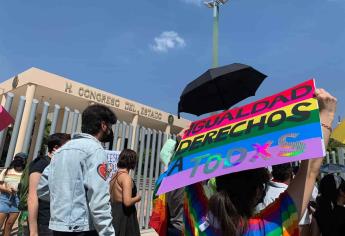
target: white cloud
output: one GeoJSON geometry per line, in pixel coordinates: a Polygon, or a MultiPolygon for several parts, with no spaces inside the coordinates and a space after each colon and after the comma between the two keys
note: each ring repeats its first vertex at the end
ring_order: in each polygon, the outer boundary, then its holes
{"type": "Polygon", "coordinates": [[[193,4],[199,6],[201,6],[204,1],[205,0],[180,0],[182,1],[189,4],[193,4]]]}
{"type": "Polygon", "coordinates": [[[186,46],[185,40],[181,37],[179,36],[177,32],[173,31],[165,31],[161,33],[160,36],[154,38],[154,44],[149,46],[152,47],[150,48],[156,52],[166,52],[170,49],[178,48],[182,48],[186,46]]]}

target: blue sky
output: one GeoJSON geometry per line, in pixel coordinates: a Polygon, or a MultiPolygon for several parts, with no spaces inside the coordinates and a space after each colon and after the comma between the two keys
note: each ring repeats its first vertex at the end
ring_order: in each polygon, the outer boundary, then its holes
{"type": "MultiPolygon", "coordinates": [[[[212,41],[212,11],[201,4],[200,0],[181,0],[93,1],[89,0],[33,1],[20,1],[2,1],[0,8],[0,81],[34,66],[69,78],[169,112],[176,113],[179,97],[185,85],[211,66],[212,41]]],[[[243,104],[278,92],[312,77],[316,78],[318,86],[326,89],[338,97],[339,103],[338,114],[345,118],[345,0],[310,0],[306,1],[294,0],[267,0],[263,1],[247,0],[231,0],[221,8],[220,25],[220,42],[219,63],[223,65],[238,62],[249,64],[269,76],[258,90],[257,97],[248,99],[243,104]]],[[[187,118],[196,119],[187,114],[187,118]]]]}

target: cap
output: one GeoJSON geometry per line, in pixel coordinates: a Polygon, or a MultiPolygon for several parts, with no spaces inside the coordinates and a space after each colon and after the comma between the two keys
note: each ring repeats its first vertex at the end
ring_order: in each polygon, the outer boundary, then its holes
{"type": "Polygon", "coordinates": [[[14,158],[18,157],[23,159],[27,159],[28,158],[28,154],[27,154],[23,152],[19,152],[21,153],[17,153],[14,157],[14,158]]]}

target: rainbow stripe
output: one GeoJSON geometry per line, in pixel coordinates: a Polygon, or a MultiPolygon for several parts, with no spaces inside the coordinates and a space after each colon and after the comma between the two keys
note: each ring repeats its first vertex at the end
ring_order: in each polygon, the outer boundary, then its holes
{"type": "Polygon", "coordinates": [[[152,228],[161,236],[166,236],[167,234],[168,220],[168,212],[166,199],[166,195],[162,194],[155,198],[154,198],[152,203],[153,205],[152,213],[150,218],[149,225],[152,228]]]}
{"type": "Polygon", "coordinates": [[[249,220],[249,226],[248,231],[243,236],[259,236],[263,235],[270,236],[298,236],[299,234],[297,209],[293,201],[287,192],[283,192],[277,200],[270,205],[257,215],[249,220]]]}
{"type": "Polygon", "coordinates": [[[207,210],[208,200],[204,191],[202,184],[198,183],[198,184],[191,185],[185,188],[184,209],[184,236],[217,236],[216,232],[210,227],[206,229],[206,231],[201,232],[199,229],[199,225],[201,224],[203,219],[207,214],[207,210]]]}
{"type": "Polygon", "coordinates": [[[169,165],[168,169],[157,192],[159,195],[169,191],[225,174],[290,162],[321,157],[325,155],[317,100],[313,96],[315,90],[314,81],[310,80],[285,91],[240,108],[227,111],[215,116],[194,122],[186,133],[169,165]],[[234,114],[241,111],[234,119],[223,119],[228,114],[234,114]],[[265,107],[256,109],[256,105],[265,102],[265,107]],[[217,119],[219,120],[213,125],[209,125],[217,119]],[[208,126],[204,123],[210,122],[208,126]],[[196,126],[197,131],[193,130],[196,126]],[[200,123],[204,124],[199,127],[200,123]]]}
{"type": "Polygon", "coordinates": [[[208,123],[213,124],[215,120],[220,119],[226,115],[230,113],[233,117],[237,117],[236,116],[241,109],[241,114],[249,114],[240,116],[242,117],[232,119],[231,121],[225,119],[220,123],[209,128],[204,128],[197,132],[191,134],[188,129],[184,132],[183,139],[203,133],[229,124],[229,123],[233,123],[249,119],[255,116],[258,116],[264,114],[273,110],[279,110],[284,107],[300,102],[307,99],[313,98],[314,92],[315,91],[314,86],[314,80],[309,80],[305,82],[284,91],[280,93],[276,94],[246,105],[239,108],[235,108],[231,110],[225,111],[219,114],[196,121],[190,124],[190,128],[201,123],[208,123]],[[280,97],[291,98],[292,96],[292,92],[296,89],[305,87],[306,86],[312,87],[313,89],[303,96],[297,99],[284,102],[280,99],[280,97]],[[251,114],[252,109],[255,105],[263,102],[267,102],[272,105],[273,101],[276,101],[272,107],[263,109],[258,112],[251,114]]]}
{"type": "MultiPolygon", "coordinates": [[[[290,196],[285,192],[272,204],[265,209],[261,213],[248,220],[249,226],[244,236],[299,236],[297,210],[290,196]]],[[[189,186],[185,188],[184,215],[184,223],[185,227],[184,236],[211,236],[218,235],[216,229],[212,228],[212,226],[208,227],[204,232],[200,231],[199,226],[200,224],[207,215],[207,198],[201,183],[197,183],[189,186]]]]}

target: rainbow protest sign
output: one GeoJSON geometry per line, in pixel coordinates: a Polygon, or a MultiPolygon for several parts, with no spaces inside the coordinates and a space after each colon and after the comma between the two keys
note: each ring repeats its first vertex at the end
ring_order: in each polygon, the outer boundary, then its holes
{"type": "Polygon", "coordinates": [[[0,104],[0,131],[4,129],[9,125],[14,122],[13,118],[10,115],[0,104]]]}
{"type": "Polygon", "coordinates": [[[314,80],[310,80],[277,94],[238,108],[226,111],[221,113],[192,123],[185,132],[182,140],[164,176],[157,192],[158,195],[166,192],[221,175],[251,169],[324,156],[325,154],[317,100],[313,97],[315,89],[314,80]]]}

